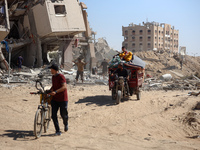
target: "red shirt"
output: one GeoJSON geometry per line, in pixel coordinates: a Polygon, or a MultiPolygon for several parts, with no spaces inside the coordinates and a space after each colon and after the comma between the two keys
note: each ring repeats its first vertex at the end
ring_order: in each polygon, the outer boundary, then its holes
{"type": "MultiPolygon", "coordinates": [[[[55,91],[62,87],[65,82],[66,84],[66,80],[65,78],[62,74],[58,73],[60,74],[53,75],[52,78],[52,87],[53,91],[55,91]]],[[[57,93],[53,96],[53,100],[60,102],[64,101],[68,101],[67,89],[64,90],[64,91],[57,93]]]]}

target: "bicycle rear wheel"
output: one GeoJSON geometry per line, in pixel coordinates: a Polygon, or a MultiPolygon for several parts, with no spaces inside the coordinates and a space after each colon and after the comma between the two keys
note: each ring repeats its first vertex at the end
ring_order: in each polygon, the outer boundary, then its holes
{"type": "Polygon", "coordinates": [[[43,117],[44,117],[42,109],[38,109],[35,115],[34,126],[34,134],[36,138],[39,138],[41,136],[43,123],[43,117]]]}
{"type": "Polygon", "coordinates": [[[49,105],[46,109],[45,107],[46,110],[45,111],[44,124],[44,132],[47,132],[49,128],[49,124],[51,119],[50,116],[51,118],[50,114],[51,116],[50,111],[51,113],[49,105]]]}

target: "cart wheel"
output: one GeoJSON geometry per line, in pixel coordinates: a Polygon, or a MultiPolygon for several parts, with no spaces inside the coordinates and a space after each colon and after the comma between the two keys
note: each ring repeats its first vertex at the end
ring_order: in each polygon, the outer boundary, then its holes
{"type": "Polygon", "coordinates": [[[131,88],[129,89],[130,95],[131,97],[133,94],[133,88],[131,88]]]}
{"type": "Polygon", "coordinates": [[[117,93],[116,103],[119,104],[121,102],[121,98],[122,92],[119,90],[117,93]]]}
{"type": "Polygon", "coordinates": [[[141,96],[141,92],[139,91],[137,94],[137,100],[140,100],[141,96]]]}
{"type": "Polygon", "coordinates": [[[116,90],[114,89],[112,89],[112,99],[115,100],[116,100],[117,96],[116,90]]]}

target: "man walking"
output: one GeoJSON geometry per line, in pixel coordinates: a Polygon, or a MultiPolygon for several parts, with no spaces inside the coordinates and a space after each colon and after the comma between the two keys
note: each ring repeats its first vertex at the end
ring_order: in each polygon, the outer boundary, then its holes
{"type": "Polygon", "coordinates": [[[72,61],[76,64],[74,65],[77,65],[78,71],[77,69],[76,82],[78,82],[79,74],[81,76],[82,84],[83,82],[83,75],[84,65],[85,67],[86,63],[82,62],[80,58],[78,58],[78,62],[72,61]]]}
{"type": "Polygon", "coordinates": [[[101,64],[102,68],[102,72],[103,78],[106,74],[107,76],[108,68],[108,63],[105,58],[101,64]]]}
{"type": "Polygon", "coordinates": [[[59,73],[59,69],[57,65],[56,64],[52,64],[49,68],[51,69],[52,77],[52,86],[50,90],[53,91],[49,94],[53,96],[53,98],[51,102],[52,110],[52,118],[56,132],[55,135],[61,135],[61,133],[58,120],[57,114],[59,107],[60,109],[60,114],[63,120],[64,128],[65,133],[67,130],[68,132],[68,111],[67,109],[68,103],[67,86],[65,77],[61,74],[59,73]]]}

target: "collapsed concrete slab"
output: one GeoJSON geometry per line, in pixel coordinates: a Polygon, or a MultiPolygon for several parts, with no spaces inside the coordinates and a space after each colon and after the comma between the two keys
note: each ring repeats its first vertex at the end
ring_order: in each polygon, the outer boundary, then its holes
{"type": "Polygon", "coordinates": [[[112,59],[114,55],[118,54],[118,51],[114,50],[115,49],[110,48],[107,42],[104,38],[100,38],[99,37],[98,42],[95,43],[95,56],[97,60],[97,63],[100,64],[104,59],[108,61],[112,59]]]}

